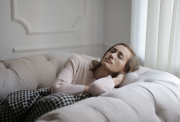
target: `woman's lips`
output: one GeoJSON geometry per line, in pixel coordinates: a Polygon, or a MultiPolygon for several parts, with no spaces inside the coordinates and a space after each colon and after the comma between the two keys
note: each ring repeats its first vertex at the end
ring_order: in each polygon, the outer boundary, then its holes
{"type": "Polygon", "coordinates": [[[112,61],[108,58],[106,58],[106,62],[107,61],[112,64],[112,61]]]}

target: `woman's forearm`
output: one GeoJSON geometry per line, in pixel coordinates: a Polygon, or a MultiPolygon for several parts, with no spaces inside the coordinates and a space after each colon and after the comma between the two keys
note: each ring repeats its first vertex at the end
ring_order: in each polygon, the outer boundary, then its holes
{"type": "Polygon", "coordinates": [[[93,96],[97,96],[103,93],[110,91],[114,88],[115,85],[112,79],[111,75],[109,75],[109,76],[101,78],[97,80],[96,80],[89,85],[89,89],[88,92],[93,96]]]}
{"type": "Polygon", "coordinates": [[[51,87],[51,94],[61,93],[74,95],[78,95],[82,94],[84,89],[84,85],[80,85],[76,84],[76,85],[63,82],[60,81],[58,82],[51,87]]]}

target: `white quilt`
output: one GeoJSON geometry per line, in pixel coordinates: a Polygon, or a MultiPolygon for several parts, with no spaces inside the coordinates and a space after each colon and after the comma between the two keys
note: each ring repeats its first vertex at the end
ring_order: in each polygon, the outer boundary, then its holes
{"type": "Polygon", "coordinates": [[[180,79],[169,73],[156,70],[149,69],[147,68],[141,67],[138,71],[131,73],[127,74],[125,78],[121,84],[120,88],[111,91],[103,94],[99,96],[86,99],[69,106],[54,110],[40,117],[36,122],[47,122],[51,121],[56,122],[180,122],[180,79]]]}

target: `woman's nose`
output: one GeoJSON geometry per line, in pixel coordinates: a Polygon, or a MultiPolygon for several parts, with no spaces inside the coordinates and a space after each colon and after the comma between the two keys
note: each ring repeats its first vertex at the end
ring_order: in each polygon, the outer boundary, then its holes
{"type": "Polygon", "coordinates": [[[112,53],[110,56],[111,59],[114,59],[115,53],[112,53]]]}

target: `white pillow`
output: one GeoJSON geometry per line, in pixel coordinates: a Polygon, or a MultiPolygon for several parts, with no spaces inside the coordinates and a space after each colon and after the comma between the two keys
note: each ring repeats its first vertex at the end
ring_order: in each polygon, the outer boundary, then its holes
{"type": "Polygon", "coordinates": [[[180,79],[170,73],[158,70],[154,70],[149,68],[140,66],[139,70],[137,70],[137,71],[126,74],[125,78],[124,79],[121,83],[119,87],[121,87],[132,83],[139,82],[157,82],[161,81],[170,82],[174,82],[178,84],[180,84],[180,79]]]}

